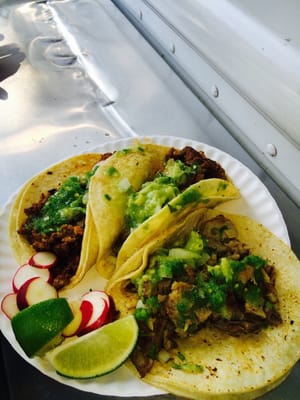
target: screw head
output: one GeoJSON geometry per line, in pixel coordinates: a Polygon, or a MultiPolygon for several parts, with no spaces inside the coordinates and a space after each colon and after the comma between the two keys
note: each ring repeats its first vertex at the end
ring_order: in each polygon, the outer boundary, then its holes
{"type": "Polygon", "coordinates": [[[219,95],[219,90],[217,86],[215,85],[213,85],[211,89],[211,93],[213,97],[217,98],[219,95]]]}
{"type": "Polygon", "coordinates": [[[271,143],[268,143],[266,147],[266,150],[267,154],[271,156],[271,157],[275,157],[277,154],[277,149],[275,145],[271,143]]]}

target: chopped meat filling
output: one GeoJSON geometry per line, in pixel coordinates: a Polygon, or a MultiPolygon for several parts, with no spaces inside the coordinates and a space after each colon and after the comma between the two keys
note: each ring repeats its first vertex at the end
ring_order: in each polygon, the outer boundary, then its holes
{"type": "Polygon", "coordinates": [[[277,326],[282,322],[279,312],[275,269],[259,256],[252,255],[246,245],[239,241],[236,228],[232,222],[221,215],[212,219],[204,222],[197,232],[193,231],[188,240],[184,239],[179,248],[176,241],[176,248],[160,249],[150,257],[149,266],[140,277],[134,279],[128,287],[137,294],[140,300],[135,315],[140,327],[140,333],[137,345],[131,359],[142,377],[150,371],[154,361],[162,349],[169,351],[176,347],[176,338],[182,338],[192,335],[207,325],[233,336],[258,333],[267,326],[277,326]]]}
{"type": "Polygon", "coordinates": [[[195,164],[199,165],[200,167],[199,173],[194,177],[194,183],[195,183],[203,179],[217,178],[227,180],[226,174],[224,170],[219,163],[206,157],[205,153],[202,151],[197,151],[189,146],[187,146],[180,150],[172,148],[166,158],[172,158],[175,160],[179,160],[186,164],[191,166],[195,164]]]}
{"type": "Polygon", "coordinates": [[[51,269],[52,285],[58,290],[67,285],[76,272],[79,263],[82,241],[84,230],[84,220],[81,220],[78,225],[63,225],[59,231],[48,234],[42,234],[36,231],[30,231],[30,232],[23,228],[20,229],[18,233],[22,234],[36,251],[50,251],[54,253],[58,256],[58,263],[51,269]]]}
{"type": "MultiPolygon", "coordinates": [[[[85,224],[85,213],[88,183],[95,170],[94,170],[81,177],[73,176],[69,177],[56,188],[51,189],[47,192],[41,194],[40,200],[24,210],[27,217],[25,221],[17,232],[37,251],[49,251],[55,253],[58,257],[58,261],[51,271],[54,288],[59,289],[67,285],[76,272],[79,264],[83,236],[85,224]]],[[[100,158],[103,160],[109,157],[112,153],[106,153],[100,158]]]]}

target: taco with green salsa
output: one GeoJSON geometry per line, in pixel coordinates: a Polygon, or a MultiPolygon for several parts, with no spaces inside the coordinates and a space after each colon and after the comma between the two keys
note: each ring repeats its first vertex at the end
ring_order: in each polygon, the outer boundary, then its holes
{"type": "Polygon", "coordinates": [[[198,208],[166,229],[158,231],[152,241],[147,243],[136,252],[117,270],[108,283],[107,290],[112,297],[120,317],[134,313],[139,326],[139,339],[128,363],[129,368],[145,382],[177,395],[194,399],[253,399],[279,385],[287,376],[300,357],[300,262],[288,246],[260,224],[247,217],[198,208]]]}
{"type": "Polygon", "coordinates": [[[154,144],[137,142],[132,148],[120,150],[115,153],[101,165],[91,180],[89,204],[98,236],[99,250],[96,265],[101,275],[108,279],[137,249],[136,245],[141,247],[145,243],[152,240],[153,235],[162,223],[166,226],[172,224],[178,219],[179,215],[183,216],[189,213],[197,206],[213,207],[218,204],[239,197],[238,189],[231,183],[222,167],[214,161],[207,158],[205,154],[190,147],[179,149],[171,148],[154,144]],[[148,166],[153,174],[148,173],[148,166]]]}
{"type": "Polygon", "coordinates": [[[38,251],[49,251],[56,254],[58,260],[55,266],[51,268],[53,284],[57,289],[70,285],[76,284],[93,264],[97,256],[98,246],[92,219],[87,207],[88,199],[88,184],[97,164],[111,154],[102,155],[95,153],[90,153],[69,158],[48,168],[32,178],[24,185],[18,193],[11,208],[9,227],[10,241],[13,252],[18,263],[22,264],[27,262],[31,255],[38,251]]]}
{"type": "Polygon", "coordinates": [[[106,278],[110,277],[115,267],[114,262],[113,249],[120,238],[121,233],[125,228],[125,217],[126,207],[130,193],[137,192],[146,181],[151,181],[154,177],[163,167],[169,148],[153,144],[141,144],[138,142],[131,147],[119,150],[102,163],[91,180],[90,185],[89,208],[94,222],[95,232],[97,236],[98,250],[96,265],[100,275],[106,278]]]}

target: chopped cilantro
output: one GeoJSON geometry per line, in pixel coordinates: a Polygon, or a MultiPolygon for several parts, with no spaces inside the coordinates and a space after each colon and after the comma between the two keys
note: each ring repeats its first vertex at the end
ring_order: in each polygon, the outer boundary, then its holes
{"type": "Polygon", "coordinates": [[[106,173],[109,176],[118,176],[119,174],[118,170],[113,166],[111,166],[107,168],[106,173]]]}

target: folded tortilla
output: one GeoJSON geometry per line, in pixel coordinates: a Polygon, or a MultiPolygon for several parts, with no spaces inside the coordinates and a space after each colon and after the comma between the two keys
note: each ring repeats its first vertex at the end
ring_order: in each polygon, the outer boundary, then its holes
{"type": "MultiPolygon", "coordinates": [[[[278,386],[287,376],[300,357],[300,263],[296,256],[286,244],[270,232],[267,228],[248,217],[222,213],[233,222],[238,231],[238,237],[241,242],[246,243],[252,253],[268,260],[268,264],[274,266],[276,274],[276,288],[279,301],[279,311],[283,321],[277,326],[270,326],[255,334],[246,334],[234,337],[208,325],[196,333],[184,338],[176,339],[178,354],[183,354],[190,362],[203,365],[203,371],[190,373],[180,369],[172,368],[170,363],[156,360],[151,370],[143,379],[146,382],[173,394],[193,399],[253,399],[278,386]]],[[[138,298],[130,289],[130,282],[141,274],[147,266],[150,255],[162,247],[167,247],[179,238],[186,235],[205,221],[221,214],[216,210],[198,209],[185,218],[170,226],[166,232],[158,231],[152,241],[133,254],[108,283],[107,290],[113,298],[121,317],[133,313],[137,305],[138,298]]],[[[128,362],[129,368],[138,375],[132,363],[128,362]]]]}
{"type": "Polygon", "coordinates": [[[108,279],[112,274],[115,267],[115,258],[113,254],[113,246],[125,225],[125,211],[128,198],[128,194],[131,190],[137,191],[145,181],[152,180],[157,171],[162,170],[169,147],[152,144],[137,144],[129,149],[124,149],[116,152],[109,158],[102,163],[91,180],[90,187],[89,210],[93,217],[98,243],[98,255],[96,265],[101,276],[108,279]]]}
{"type": "Polygon", "coordinates": [[[168,231],[172,225],[175,225],[196,209],[205,208],[212,208],[221,203],[236,199],[240,196],[238,189],[231,182],[216,178],[202,180],[192,185],[172,200],[157,213],[147,220],[131,233],[123,244],[118,253],[116,264],[116,274],[131,256],[147,243],[153,241],[159,232],[168,231]]]}
{"type": "MultiPolygon", "coordinates": [[[[18,193],[11,208],[9,222],[9,233],[11,246],[14,255],[18,263],[22,264],[27,262],[31,255],[35,253],[34,249],[18,231],[27,218],[25,210],[40,201],[42,194],[47,195],[50,190],[57,189],[69,176],[83,176],[90,171],[102,158],[101,154],[93,153],[88,153],[81,155],[72,157],[50,167],[35,176],[25,183],[18,193]]],[[[88,207],[85,219],[85,228],[82,243],[79,263],[75,275],[71,278],[70,286],[76,285],[90,268],[94,265],[98,251],[97,237],[88,207]]]]}
{"type": "Polygon", "coordinates": [[[105,161],[101,165],[91,180],[89,208],[94,220],[98,238],[99,250],[96,265],[100,275],[107,279],[111,278],[112,274],[137,250],[136,244],[141,245],[152,240],[153,232],[159,230],[160,223],[172,225],[179,215],[184,216],[192,211],[196,206],[213,207],[222,202],[228,201],[239,197],[239,190],[228,180],[214,178],[204,179],[192,185],[173,199],[151,217],[132,230],[127,237],[120,239],[122,232],[126,226],[125,213],[130,192],[137,192],[145,182],[152,181],[157,172],[162,171],[165,165],[166,156],[171,148],[154,144],[137,142],[132,148],[118,151],[105,161]]]}

